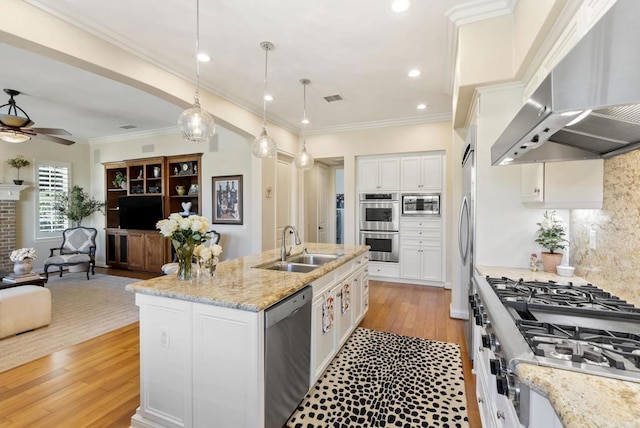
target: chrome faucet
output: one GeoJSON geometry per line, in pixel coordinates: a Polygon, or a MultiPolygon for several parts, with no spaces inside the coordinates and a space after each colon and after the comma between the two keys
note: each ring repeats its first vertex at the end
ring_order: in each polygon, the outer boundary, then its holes
{"type": "Polygon", "coordinates": [[[287,256],[291,254],[292,247],[291,246],[287,252],[286,247],[286,234],[287,230],[293,231],[295,238],[295,245],[301,245],[301,241],[299,237],[298,233],[294,226],[288,225],[283,228],[282,234],[281,257],[281,261],[285,261],[287,256]]]}

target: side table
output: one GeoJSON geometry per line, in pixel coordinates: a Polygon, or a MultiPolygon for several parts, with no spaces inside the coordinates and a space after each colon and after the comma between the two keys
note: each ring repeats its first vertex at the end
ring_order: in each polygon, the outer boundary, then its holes
{"type": "Polygon", "coordinates": [[[11,283],[5,282],[1,280],[3,277],[7,276],[12,272],[0,272],[0,289],[9,288],[24,285],[33,285],[40,286],[44,287],[46,282],[46,278],[42,276],[39,276],[39,279],[34,279],[26,281],[21,282],[11,283]]]}

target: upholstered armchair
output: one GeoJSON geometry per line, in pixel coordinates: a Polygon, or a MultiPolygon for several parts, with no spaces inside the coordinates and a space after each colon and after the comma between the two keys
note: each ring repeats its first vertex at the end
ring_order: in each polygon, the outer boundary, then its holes
{"type": "Polygon", "coordinates": [[[61,278],[64,267],[82,264],[87,264],[86,276],[89,280],[89,271],[95,276],[95,260],[97,229],[93,228],[79,227],[67,229],[63,231],[63,241],[60,247],[50,248],[50,256],[44,261],[44,272],[48,281],[48,269],[52,266],[58,266],[61,278]]]}

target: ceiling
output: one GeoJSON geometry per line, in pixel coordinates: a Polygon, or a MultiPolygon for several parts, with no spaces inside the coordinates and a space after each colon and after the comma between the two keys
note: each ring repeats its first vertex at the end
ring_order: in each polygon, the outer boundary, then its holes
{"type": "MultiPolygon", "coordinates": [[[[452,102],[450,93],[454,36],[452,22],[470,0],[413,0],[411,9],[402,13],[391,12],[389,0],[200,0],[200,49],[212,56],[212,62],[200,64],[201,86],[248,110],[262,114],[265,51],[259,46],[262,41],[271,41],[276,48],[269,52],[268,91],[276,98],[266,106],[269,120],[298,133],[303,112],[303,88],[298,80],[308,78],[306,109],[310,123],[307,130],[315,133],[375,126],[443,120],[450,118],[452,102]],[[344,101],[328,103],[323,97],[340,94],[344,101]],[[406,73],[415,68],[422,70],[419,77],[409,78],[406,73]],[[428,104],[427,110],[417,110],[418,103],[428,104]]],[[[59,127],[69,131],[77,141],[88,141],[129,133],[174,127],[182,109],[141,91],[60,62],[0,42],[3,66],[0,70],[0,86],[24,92],[16,100],[39,127],[59,127]],[[124,125],[135,125],[133,130],[120,129],[124,125]]],[[[159,66],[195,83],[195,41],[196,1],[176,0],[109,0],[27,0],[27,2],[138,55],[159,66]]],[[[494,3],[490,1],[476,0],[472,5],[494,3]]]]}

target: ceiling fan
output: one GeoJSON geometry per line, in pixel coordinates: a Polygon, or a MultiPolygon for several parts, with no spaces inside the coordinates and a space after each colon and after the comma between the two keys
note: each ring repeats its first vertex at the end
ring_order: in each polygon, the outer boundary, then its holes
{"type": "Polygon", "coordinates": [[[21,143],[35,137],[46,140],[65,145],[71,145],[76,142],[55,136],[56,135],[72,135],[65,130],[54,128],[30,128],[34,123],[23,109],[16,105],[14,97],[20,94],[19,91],[11,89],[4,89],[4,92],[10,96],[10,98],[7,104],[0,106],[0,110],[8,106],[8,114],[0,113],[0,140],[11,143],[21,143]],[[17,115],[19,111],[22,115],[17,115]]]}

